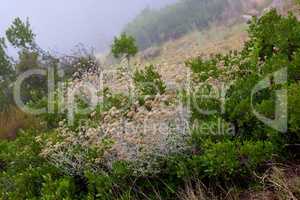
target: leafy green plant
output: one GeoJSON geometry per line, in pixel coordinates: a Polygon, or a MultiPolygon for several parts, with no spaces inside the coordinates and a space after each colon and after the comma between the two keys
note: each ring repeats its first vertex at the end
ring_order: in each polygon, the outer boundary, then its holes
{"type": "Polygon", "coordinates": [[[41,192],[41,198],[44,200],[52,200],[59,199],[70,200],[74,199],[75,195],[75,188],[76,186],[72,177],[67,177],[67,176],[60,178],[56,178],[53,180],[52,176],[48,174],[43,176],[43,180],[41,192]]]}
{"type": "Polygon", "coordinates": [[[165,92],[166,86],[164,82],[163,82],[159,73],[155,71],[154,66],[152,65],[150,65],[146,67],[145,70],[137,70],[134,74],[133,80],[134,80],[135,87],[138,93],[138,94],[143,96],[148,95],[152,96],[158,94],[162,94],[165,92]]]}
{"type": "Polygon", "coordinates": [[[0,198],[5,199],[32,199],[37,198],[40,194],[41,189],[43,180],[43,175],[50,174],[57,174],[58,170],[52,166],[45,162],[45,160],[39,156],[41,146],[37,143],[35,139],[37,132],[33,130],[28,130],[21,134],[13,141],[0,141],[0,145],[1,149],[0,154],[0,159],[4,164],[4,168],[0,172],[0,198]]]}
{"type": "Polygon", "coordinates": [[[15,47],[20,48],[24,48],[26,49],[31,47],[34,45],[34,41],[35,35],[32,31],[30,25],[28,18],[24,23],[20,18],[16,18],[13,22],[11,26],[7,29],[6,34],[8,41],[15,47]]]}
{"type": "Polygon", "coordinates": [[[238,178],[244,178],[249,177],[251,173],[257,169],[273,159],[273,154],[276,150],[271,142],[258,141],[256,142],[247,140],[242,142],[238,140],[233,140],[224,138],[217,141],[209,138],[201,140],[201,145],[198,151],[199,153],[193,156],[190,160],[188,166],[192,166],[195,173],[202,177],[208,177],[212,179],[217,180],[216,179],[225,181],[234,180],[238,178]]]}
{"type": "Polygon", "coordinates": [[[129,37],[126,33],[122,33],[120,37],[115,37],[112,47],[111,52],[113,53],[114,57],[118,58],[121,56],[125,56],[127,59],[129,64],[129,62],[131,57],[136,55],[138,51],[138,49],[135,43],[135,41],[134,37],[130,36],[129,37]]]}

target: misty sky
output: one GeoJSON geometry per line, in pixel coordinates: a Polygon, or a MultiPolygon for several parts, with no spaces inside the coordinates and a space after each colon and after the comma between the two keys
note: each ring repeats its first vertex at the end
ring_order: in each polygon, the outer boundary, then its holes
{"type": "Polygon", "coordinates": [[[94,47],[97,51],[101,51],[107,47],[113,36],[119,33],[125,25],[137,15],[141,10],[147,6],[156,7],[160,7],[176,0],[2,0],[0,8],[0,36],[3,36],[4,32],[15,17],[20,17],[23,19],[29,18],[32,27],[37,36],[37,43],[43,48],[61,52],[65,52],[71,50],[77,43],[82,43],[90,47],[94,47]]]}

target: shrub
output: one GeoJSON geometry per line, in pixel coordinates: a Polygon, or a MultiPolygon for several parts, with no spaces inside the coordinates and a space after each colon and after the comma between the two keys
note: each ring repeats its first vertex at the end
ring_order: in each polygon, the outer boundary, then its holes
{"type": "MultiPolygon", "coordinates": [[[[218,88],[222,83],[230,86],[226,93],[226,98],[223,112],[217,112],[216,114],[206,116],[198,112],[200,108],[207,108],[212,110],[221,111],[221,102],[224,102],[221,96],[212,100],[202,99],[200,93],[200,98],[196,98],[192,105],[192,116],[194,119],[209,120],[217,116],[222,119],[235,126],[236,134],[244,139],[265,140],[277,140],[277,144],[291,143],[295,144],[298,139],[297,134],[293,133],[297,127],[295,119],[297,114],[297,109],[294,105],[298,98],[295,92],[298,85],[299,68],[298,57],[298,52],[300,48],[300,38],[298,33],[300,29],[300,24],[294,16],[290,15],[287,17],[279,16],[276,11],[272,10],[264,16],[258,19],[254,19],[250,27],[249,32],[250,38],[241,53],[231,53],[227,55],[218,55],[206,60],[198,59],[187,62],[187,65],[191,68],[195,75],[196,79],[195,84],[199,87],[199,82],[209,83],[218,88]],[[272,120],[275,116],[276,94],[279,89],[287,89],[289,98],[288,110],[289,112],[289,119],[288,130],[286,134],[281,134],[271,129],[257,118],[253,111],[253,109],[272,120]],[[288,78],[287,83],[279,85],[275,85],[273,74],[284,67],[288,69],[288,78]],[[258,83],[266,77],[270,80],[267,81],[268,87],[258,92],[251,98],[252,91],[258,83]],[[285,135],[294,135],[288,139],[285,135]]],[[[197,96],[197,89],[194,96],[197,96]]]]}
{"type": "Polygon", "coordinates": [[[121,93],[115,94],[111,92],[109,88],[105,88],[103,92],[103,102],[100,103],[100,107],[101,106],[103,111],[107,111],[114,107],[118,109],[126,109],[129,105],[129,101],[128,97],[121,93]]]}
{"type": "Polygon", "coordinates": [[[144,96],[147,95],[154,96],[157,94],[162,94],[164,93],[166,88],[165,84],[162,80],[161,77],[158,72],[156,72],[153,65],[150,65],[146,67],[145,70],[137,70],[134,74],[133,80],[135,85],[136,90],[139,96],[140,95],[144,96]]]}
{"type": "Polygon", "coordinates": [[[33,130],[29,130],[19,135],[14,141],[0,141],[0,159],[4,164],[4,169],[0,173],[0,199],[32,199],[37,198],[40,194],[41,189],[43,180],[43,175],[49,174],[57,174],[58,171],[52,166],[47,163],[39,156],[41,146],[35,141],[35,137],[38,133],[33,130]]]}
{"type": "Polygon", "coordinates": [[[250,141],[243,141],[233,140],[223,139],[217,142],[213,142],[213,140],[209,139],[203,139],[202,144],[200,148],[199,154],[192,157],[189,163],[189,165],[193,167],[195,173],[202,177],[209,177],[210,179],[227,181],[232,180],[237,180],[237,178],[244,178],[240,180],[242,180],[251,175],[253,171],[257,170],[267,162],[272,161],[273,157],[273,153],[276,152],[272,143],[260,141],[256,142],[250,141]]]}
{"type": "Polygon", "coordinates": [[[272,161],[273,157],[273,153],[277,151],[276,150],[271,142],[267,142],[259,141],[255,142],[251,141],[244,141],[240,148],[240,158],[242,158],[242,164],[245,166],[249,173],[250,173],[255,170],[262,164],[272,161]]]}
{"type": "Polygon", "coordinates": [[[203,154],[199,156],[194,156],[192,163],[194,167],[198,168],[197,172],[198,171],[202,171],[205,173],[202,175],[214,178],[221,178],[228,179],[240,173],[241,168],[239,160],[239,156],[237,147],[235,142],[229,141],[223,141],[218,143],[212,143],[208,142],[204,148],[203,146],[203,154]]]}
{"type": "Polygon", "coordinates": [[[203,60],[203,59],[199,57],[200,58],[193,59],[186,61],[185,65],[191,69],[193,73],[197,74],[197,76],[198,80],[203,82],[210,78],[218,78],[220,74],[220,70],[217,65],[217,59],[213,58],[212,58],[208,60],[203,60]]]}
{"type": "Polygon", "coordinates": [[[43,147],[40,155],[62,171],[66,174],[72,176],[82,176],[86,170],[97,171],[101,171],[104,165],[105,157],[106,153],[110,150],[113,143],[112,139],[107,136],[101,131],[101,127],[92,127],[88,124],[84,126],[85,125],[80,125],[77,130],[73,130],[66,126],[67,125],[62,124],[57,130],[50,135],[46,137],[40,137],[37,139],[43,147]]]}
{"type": "Polygon", "coordinates": [[[291,84],[288,88],[288,114],[289,112],[288,121],[288,128],[289,130],[288,134],[284,134],[283,137],[285,140],[286,144],[288,144],[292,146],[292,155],[293,153],[295,157],[299,156],[299,148],[297,148],[298,143],[299,145],[300,139],[300,110],[299,106],[300,102],[300,95],[299,91],[300,89],[300,85],[293,83],[295,84],[291,84]],[[293,147],[294,143],[295,144],[297,145],[293,147]]]}
{"type": "Polygon", "coordinates": [[[55,178],[48,174],[43,176],[43,181],[41,191],[41,198],[44,200],[53,200],[58,199],[73,200],[76,195],[75,190],[76,192],[76,186],[72,177],[65,176],[60,178],[55,177],[55,178]]]}

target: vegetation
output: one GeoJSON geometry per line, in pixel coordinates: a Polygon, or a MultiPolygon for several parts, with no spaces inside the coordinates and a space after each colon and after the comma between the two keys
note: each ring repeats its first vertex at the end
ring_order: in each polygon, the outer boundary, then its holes
{"type": "Polygon", "coordinates": [[[11,26],[11,27],[8,28],[6,32],[7,39],[14,47],[19,48],[29,48],[33,46],[35,42],[34,41],[35,36],[30,27],[30,24],[28,20],[28,18],[26,22],[23,22],[20,18],[16,18],[13,22],[11,26]]]}
{"type": "Polygon", "coordinates": [[[165,84],[164,83],[161,79],[161,77],[159,73],[155,71],[154,66],[152,65],[148,66],[147,66],[144,71],[142,70],[137,70],[134,74],[134,81],[138,95],[143,96],[148,95],[153,96],[157,94],[162,94],[165,92],[166,88],[165,84]]]}
{"type": "Polygon", "coordinates": [[[229,8],[229,4],[235,4],[236,9],[240,8],[242,3],[238,0],[233,1],[217,0],[187,0],[185,1],[179,1],[178,3],[169,6],[160,10],[155,10],[148,8],[142,11],[140,15],[132,22],[126,27],[124,31],[129,34],[135,37],[137,41],[139,48],[142,49],[152,46],[155,44],[159,44],[164,41],[177,38],[195,29],[204,29],[208,27],[209,23],[221,17],[224,13],[229,8]]]}
{"type": "MultiPolygon", "coordinates": [[[[28,127],[35,127],[36,123],[32,122],[33,117],[25,113],[19,108],[15,104],[13,97],[13,91],[14,83],[19,75],[30,70],[44,69],[53,67],[48,64],[47,68],[43,65],[50,62],[50,58],[44,58],[44,53],[38,47],[35,42],[35,35],[31,29],[29,21],[23,22],[20,18],[16,18],[13,22],[11,26],[7,29],[5,38],[1,38],[0,51],[1,66],[0,67],[0,97],[1,101],[0,108],[0,137],[15,137],[18,129],[28,127]],[[6,41],[13,47],[17,49],[19,57],[18,60],[14,60],[6,54],[6,41]]],[[[47,82],[46,78],[40,75],[34,75],[27,78],[20,87],[20,97],[23,102],[28,103],[32,101],[37,102],[47,94],[47,82]]]]}
{"type": "Polygon", "coordinates": [[[118,58],[121,56],[125,56],[129,63],[131,57],[136,55],[138,51],[138,49],[135,43],[136,43],[134,37],[130,36],[128,36],[124,33],[123,32],[119,38],[116,37],[113,43],[112,48],[112,52],[115,57],[118,58]]]}
{"type": "Polygon", "coordinates": [[[128,82],[128,89],[130,95],[132,92],[132,83],[131,85],[132,77],[132,68],[130,64],[130,59],[131,57],[136,55],[138,51],[138,47],[136,45],[136,41],[134,37],[126,35],[126,33],[122,33],[120,37],[119,38],[115,37],[114,41],[111,47],[111,51],[114,57],[117,58],[124,56],[127,60],[128,63],[127,64],[126,69],[125,69],[128,82]]]}
{"type": "MultiPolygon", "coordinates": [[[[127,134],[135,131],[129,127],[125,127],[124,123],[133,124],[137,121],[149,123],[147,116],[157,117],[154,109],[147,110],[148,106],[162,108],[167,107],[171,114],[176,107],[168,107],[176,104],[170,100],[166,99],[160,101],[158,96],[163,96],[167,89],[161,77],[152,64],[143,70],[136,71],[133,78],[139,97],[150,96],[145,103],[130,102],[127,94],[115,94],[108,89],[104,89],[102,101],[92,113],[75,116],[75,123],[71,126],[66,122],[67,112],[60,115],[49,113],[36,118],[53,126],[44,127],[24,127],[23,131],[19,131],[15,140],[0,140],[0,199],[42,199],[46,200],[65,199],[98,199],[102,200],[119,199],[189,199],[196,196],[207,198],[224,199],[232,194],[224,191],[242,190],[254,186],[259,187],[268,179],[274,190],[290,199],[299,197],[299,187],[289,188],[280,170],[271,166],[278,162],[292,162],[299,159],[300,127],[299,119],[300,89],[300,22],[292,15],[285,17],[273,10],[260,18],[254,19],[249,28],[249,39],[242,52],[231,52],[225,55],[215,55],[208,59],[194,58],[185,63],[193,71],[191,88],[182,91],[173,101],[179,100],[179,95],[183,103],[190,106],[189,121],[191,125],[187,136],[181,126],[180,134],[172,129],[173,134],[167,135],[168,129],[158,138],[144,134],[148,140],[141,141],[138,136],[127,134]],[[253,110],[270,119],[287,119],[287,127],[277,121],[273,127],[259,119],[253,110]],[[276,105],[283,109],[287,104],[288,115],[283,110],[276,116],[276,105]],[[287,98],[280,98],[279,91],[286,91],[287,98]],[[255,91],[257,84],[263,82],[264,86],[255,91]],[[144,145],[153,140],[157,146],[144,145]],[[114,128],[114,124],[121,124],[122,129],[114,128]],[[135,142],[142,144],[136,149],[135,142]],[[215,188],[213,192],[209,192],[209,187],[215,188]],[[148,115],[144,118],[140,118],[143,113],[148,115]],[[110,132],[117,133],[111,136],[110,132]]],[[[28,25],[17,21],[12,27],[21,25],[20,31],[8,31],[9,35],[17,35],[16,40],[9,36],[9,41],[21,48],[19,61],[16,65],[20,71],[27,69],[29,63],[36,67],[40,66],[38,53],[27,46],[34,41],[23,35],[33,35],[28,25]]],[[[112,49],[116,56],[124,54],[128,58],[137,53],[133,38],[122,34],[121,39],[116,39],[112,49]]],[[[5,52],[3,39],[0,46],[0,69],[2,82],[11,80],[6,75],[14,74],[11,62],[5,52]]],[[[207,12],[203,14],[204,19],[211,18],[209,8],[215,8],[219,1],[203,1],[207,12]]],[[[40,93],[44,98],[28,102],[33,106],[39,107],[47,102],[44,94],[40,93]]],[[[96,64],[87,57],[80,62],[84,67],[96,64]]],[[[42,84],[35,79],[28,83],[29,87],[42,84]]],[[[57,98],[53,98],[54,104],[59,108],[61,101],[57,98]]],[[[170,127],[180,123],[167,121],[170,127]]],[[[80,100],[80,106],[85,107],[85,102],[80,100]]]]}
{"type": "Polygon", "coordinates": [[[5,51],[6,49],[4,38],[1,38],[0,41],[0,101],[1,99],[0,111],[2,111],[6,109],[11,101],[11,93],[7,88],[7,87],[13,79],[14,75],[12,67],[10,61],[9,57],[7,56],[5,51]]]}

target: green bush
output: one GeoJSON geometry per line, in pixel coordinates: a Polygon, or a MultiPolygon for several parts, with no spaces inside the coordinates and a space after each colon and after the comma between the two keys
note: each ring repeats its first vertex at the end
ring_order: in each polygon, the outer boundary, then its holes
{"type": "Polygon", "coordinates": [[[273,153],[277,151],[271,142],[256,141],[258,142],[248,141],[244,141],[240,148],[240,156],[242,164],[245,166],[248,171],[248,173],[250,173],[255,170],[261,165],[266,163],[272,161],[273,157],[273,153]]]}
{"type": "Polygon", "coordinates": [[[243,179],[273,159],[275,154],[285,156],[287,152],[294,157],[298,155],[296,146],[299,142],[299,110],[297,104],[299,104],[299,61],[300,37],[298,33],[300,29],[300,22],[292,15],[285,17],[279,15],[273,10],[259,19],[254,19],[249,30],[250,38],[241,53],[230,53],[226,55],[218,55],[205,60],[200,58],[191,60],[186,63],[194,73],[194,84],[197,86],[190,98],[192,98],[191,111],[191,118],[194,125],[191,144],[195,155],[190,160],[196,173],[211,179],[231,180],[242,177],[243,179]],[[283,133],[268,126],[258,119],[253,110],[270,119],[274,119],[277,102],[277,90],[286,90],[288,95],[288,122],[287,131],[283,133]],[[214,92],[211,82],[216,83],[223,83],[231,85],[226,92],[224,110],[222,110],[221,97],[217,95],[213,96],[214,92]],[[234,134],[220,135],[215,125],[218,121],[234,126],[234,134]],[[285,68],[288,70],[286,83],[276,84],[273,73],[285,68]],[[261,80],[266,80],[267,87],[259,91],[251,96],[254,88],[261,80]],[[204,113],[205,108],[210,111],[217,111],[209,114],[204,113]],[[207,95],[214,98],[207,99],[207,95]],[[206,125],[209,129],[202,129],[206,125]]]}
{"type": "Polygon", "coordinates": [[[235,175],[240,173],[241,166],[239,160],[239,153],[235,142],[229,141],[223,141],[215,144],[213,143],[208,143],[203,147],[203,154],[199,156],[194,157],[193,164],[195,161],[196,167],[200,167],[200,171],[204,171],[204,175],[212,178],[218,178],[218,177],[226,179],[231,178],[235,175]]]}
{"type": "Polygon", "coordinates": [[[40,145],[36,142],[35,137],[37,136],[37,132],[33,131],[26,131],[19,135],[15,141],[0,141],[0,159],[5,167],[0,171],[0,199],[36,199],[40,195],[43,181],[43,176],[47,174],[58,174],[58,170],[52,166],[39,156],[40,150],[41,149],[40,145]]]}
{"type": "Polygon", "coordinates": [[[76,188],[73,177],[68,177],[66,176],[61,178],[57,178],[53,180],[53,178],[49,174],[43,176],[43,180],[41,192],[41,199],[46,200],[54,200],[58,199],[71,200],[75,197],[75,186],[76,188]]]}
{"type": "MultiPolygon", "coordinates": [[[[37,101],[41,99],[46,96],[48,91],[47,82],[47,77],[45,77],[41,75],[34,75],[27,78],[27,79],[22,82],[21,89],[21,97],[22,101],[26,104],[31,101],[37,101]]],[[[15,65],[17,73],[17,76],[21,75],[21,74],[29,71],[30,70],[43,70],[43,67],[39,53],[33,51],[23,50],[19,52],[19,60],[17,64],[15,65]]]]}
{"type": "Polygon", "coordinates": [[[299,108],[300,102],[300,85],[298,84],[291,84],[288,88],[288,107],[289,119],[288,117],[289,134],[290,142],[293,144],[298,144],[300,141],[300,106],[299,108]]]}
{"type": "Polygon", "coordinates": [[[127,96],[121,93],[116,93],[118,94],[112,93],[109,88],[105,88],[103,92],[103,101],[104,102],[100,103],[100,107],[101,106],[103,111],[107,111],[114,107],[118,109],[126,109],[129,105],[129,100],[127,96]]]}
{"type": "Polygon", "coordinates": [[[300,29],[300,24],[294,16],[290,15],[286,17],[278,15],[276,11],[272,10],[264,16],[258,19],[254,19],[250,27],[249,32],[250,38],[241,53],[231,53],[224,56],[218,55],[205,61],[200,59],[191,61],[186,63],[194,73],[197,81],[206,82],[212,79],[230,85],[230,89],[226,92],[225,109],[223,112],[218,112],[212,116],[207,116],[199,114],[198,110],[193,108],[206,108],[218,111],[221,109],[217,102],[221,102],[221,98],[207,101],[206,99],[196,98],[192,104],[192,117],[196,119],[208,120],[212,117],[218,116],[229,123],[234,124],[236,135],[245,139],[264,140],[275,140],[284,146],[284,143],[295,143],[299,142],[297,134],[293,133],[298,125],[294,116],[298,114],[295,104],[298,98],[295,88],[299,86],[299,71],[298,54],[300,47],[300,37],[298,33],[300,29]],[[276,133],[258,119],[253,112],[254,109],[261,114],[271,119],[275,117],[276,94],[278,90],[287,89],[289,97],[288,109],[289,113],[289,119],[288,130],[286,134],[276,133]],[[287,84],[276,85],[271,74],[286,67],[288,71],[287,84]],[[258,92],[251,97],[252,92],[256,85],[268,76],[268,87],[258,92]],[[292,139],[285,136],[293,134],[292,139]]]}
{"type": "Polygon", "coordinates": [[[163,82],[159,73],[155,71],[154,66],[152,65],[150,65],[146,67],[145,70],[139,70],[135,71],[133,79],[135,86],[136,92],[137,90],[138,95],[143,96],[147,95],[154,96],[157,94],[162,94],[165,92],[166,86],[164,82],[163,82]]]}
{"type": "Polygon", "coordinates": [[[210,179],[217,180],[227,181],[232,180],[236,180],[240,179],[240,181],[248,179],[251,180],[251,174],[260,167],[273,159],[273,153],[276,152],[271,142],[266,142],[260,141],[256,142],[250,141],[243,141],[223,139],[218,142],[214,142],[210,139],[202,140],[202,145],[199,151],[199,155],[195,155],[190,159],[189,164],[193,169],[196,174],[201,177],[209,177],[210,179]]]}

